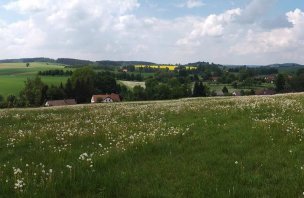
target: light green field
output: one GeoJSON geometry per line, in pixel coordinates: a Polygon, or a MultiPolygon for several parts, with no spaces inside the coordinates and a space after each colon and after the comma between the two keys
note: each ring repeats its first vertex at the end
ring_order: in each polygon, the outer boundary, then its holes
{"type": "Polygon", "coordinates": [[[140,102],[109,104],[83,105],[71,107],[56,108],[0,110],[0,197],[173,197],[302,197],[304,190],[304,93],[272,96],[227,97],[189,99],[154,102],[140,102]]]}
{"type": "Polygon", "coordinates": [[[128,81],[124,81],[120,80],[119,82],[123,84],[129,88],[133,89],[135,86],[140,86],[144,88],[146,87],[145,84],[145,82],[140,82],[128,81]]]}
{"type": "MultiPolygon", "coordinates": [[[[43,71],[55,69],[60,69],[64,70],[66,69],[62,66],[57,64],[47,63],[30,63],[30,67],[27,68],[25,63],[4,63],[0,64],[0,95],[1,95],[5,97],[11,94],[16,95],[18,95],[20,91],[24,86],[24,82],[29,78],[34,77],[39,71],[43,71]]],[[[62,83],[66,83],[67,77],[57,76],[52,77],[50,76],[41,76],[42,80],[49,85],[59,85],[62,81],[62,83]]]]}
{"type": "Polygon", "coordinates": [[[256,86],[245,88],[236,89],[230,84],[211,83],[206,83],[206,85],[210,88],[211,92],[213,90],[217,92],[218,93],[222,93],[222,89],[223,89],[225,85],[228,89],[229,93],[231,93],[235,91],[238,91],[243,90],[248,91],[252,89],[257,89],[270,88],[274,88],[274,85],[272,84],[266,83],[259,85],[261,86],[256,86]]]}

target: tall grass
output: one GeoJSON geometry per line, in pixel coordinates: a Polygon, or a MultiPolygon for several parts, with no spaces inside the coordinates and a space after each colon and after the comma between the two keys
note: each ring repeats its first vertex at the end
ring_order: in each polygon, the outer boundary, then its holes
{"type": "Polygon", "coordinates": [[[302,142],[304,131],[304,93],[266,97],[214,98],[206,99],[189,99],[160,102],[128,103],[105,105],[96,105],[43,109],[8,110],[0,111],[0,197],[172,197],[295,197],[302,196],[304,189],[304,146],[302,142]]]}

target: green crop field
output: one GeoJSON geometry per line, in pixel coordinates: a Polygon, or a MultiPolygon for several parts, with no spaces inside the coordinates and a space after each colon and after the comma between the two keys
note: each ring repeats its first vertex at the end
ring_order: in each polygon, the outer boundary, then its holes
{"type": "MultiPolygon", "coordinates": [[[[16,95],[18,95],[20,91],[24,86],[24,82],[29,78],[34,77],[39,71],[43,71],[55,69],[60,69],[65,70],[64,66],[58,65],[59,64],[47,63],[30,63],[30,67],[26,67],[26,63],[1,63],[0,66],[0,95],[4,96],[5,97],[11,94],[16,95]]],[[[67,77],[57,76],[52,77],[48,76],[44,76],[42,77],[41,77],[43,81],[49,85],[59,85],[62,81],[62,83],[66,83],[67,77]]]]}
{"type": "Polygon", "coordinates": [[[303,197],[304,187],[304,146],[303,142],[304,130],[304,93],[272,96],[230,97],[188,99],[156,102],[140,102],[109,104],[83,105],[69,107],[55,108],[22,109],[0,110],[0,197],[198,197],[303,197]]]}

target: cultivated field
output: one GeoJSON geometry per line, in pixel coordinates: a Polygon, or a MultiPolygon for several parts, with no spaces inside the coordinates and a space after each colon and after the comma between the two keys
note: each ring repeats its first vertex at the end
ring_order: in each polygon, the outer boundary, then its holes
{"type": "MultiPolygon", "coordinates": [[[[11,94],[16,95],[18,95],[20,91],[24,86],[24,81],[26,81],[28,77],[29,78],[35,76],[39,71],[43,71],[55,69],[63,69],[64,71],[64,67],[60,65],[56,64],[48,63],[30,63],[30,67],[26,67],[26,63],[0,63],[0,95],[4,96],[5,97],[11,94]]],[[[67,77],[55,76],[56,77],[44,76],[42,77],[41,77],[44,82],[50,85],[59,85],[62,81],[62,83],[66,83],[67,77]]]]}
{"type": "Polygon", "coordinates": [[[198,197],[298,197],[304,194],[304,146],[303,142],[304,128],[304,94],[290,94],[267,97],[246,97],[187,99],[173,101],[90,105],[59,108],[0,110],[0,197],[198,197]]]}

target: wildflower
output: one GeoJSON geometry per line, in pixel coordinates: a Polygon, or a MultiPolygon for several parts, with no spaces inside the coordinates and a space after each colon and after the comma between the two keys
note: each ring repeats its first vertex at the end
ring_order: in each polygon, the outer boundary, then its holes
{"type": "Polygon", "coordinates": [[[22,179],[17,179],[16,183],[14,185],[14,189],[19,190],[21,192],[23,192],[23,188],[26,184],[24,182],[24,178],[20,178],[22,179]]]}
{"type": "Polygon", "coordinates": [[[22,172],[22,170],[18,168],[13,167],[14,175],[21,174],[22,172]]]}

